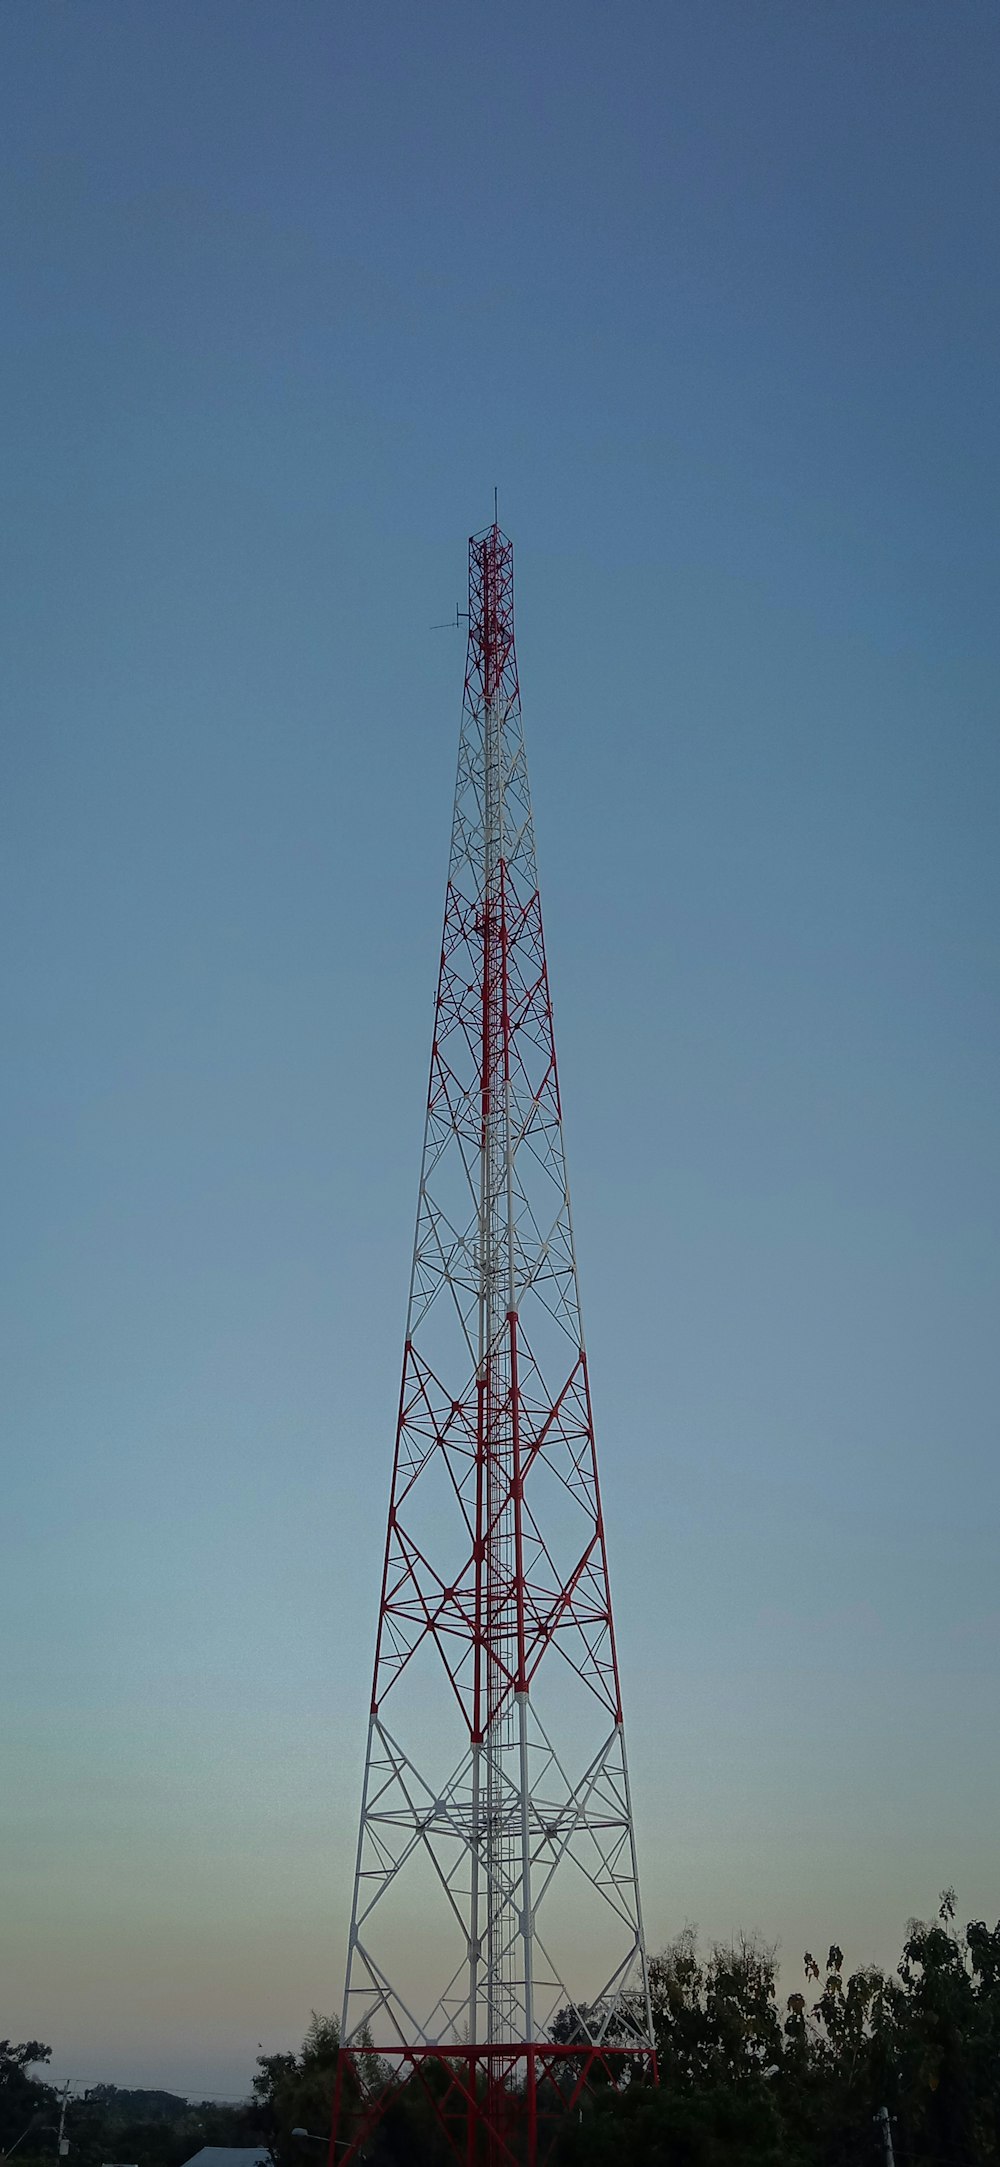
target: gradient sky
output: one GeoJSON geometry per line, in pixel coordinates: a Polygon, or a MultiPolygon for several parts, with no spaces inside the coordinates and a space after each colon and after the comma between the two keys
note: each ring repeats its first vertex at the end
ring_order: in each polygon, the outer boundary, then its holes
{"type": "Polygon", "coordinates": [[[2,2030],[52,2041],[61,2074],[241,2093],[258,2046],[285,2047],[339,2000],[460,706],[462,642],[438,630],[463,590],[466,535],[499,508],[516,544],[520,657],[650,1938],[759,1928],[788,1961],[836,1937],[851,1963],[894,1959],[906,1922],[955,1881],[961,1916],[998,1915],[998,1076],[1000,17],[994,0],[506,0],[379,0],[5,0],[0,15],[3,490],[3,1507],[2,2030]]]}

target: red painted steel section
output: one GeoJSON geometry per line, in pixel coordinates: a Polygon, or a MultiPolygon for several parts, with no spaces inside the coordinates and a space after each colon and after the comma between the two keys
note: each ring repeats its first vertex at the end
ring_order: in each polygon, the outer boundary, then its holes
{"type": "Polygon", "coordinates": [[[449,2156],[467,2164],[489,2161],[489,2167],[546,2167],[554,2157],[566,2116],[613,2089],[621,2097],[635,2084],[657,2085],[656,2051],[647,2047],[586,2047],[545,2043],[499,2049],[467,2046],[398,2048],[376,2057],[345,2048],[338,2057],[330,2163],[345,2167],[365,2157],[365,2147],[387,2114],[404,2099],[425,2114],[433,2136],[447,2144],[449,2156]]]}

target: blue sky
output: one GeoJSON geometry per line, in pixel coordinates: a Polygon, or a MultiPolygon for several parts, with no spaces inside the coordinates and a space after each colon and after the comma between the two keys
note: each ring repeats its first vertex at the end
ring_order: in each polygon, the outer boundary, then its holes
{"type": "Polygon", "coordinates": [[[64,2074],[242,2092],[258,2045],[286,2046],[339,1998],[464,660],[457,636],[427,630],[462,594],[466,535],[499,507],[517,548],[518,638],[650,1936],[760,1928],[794,1969],[803,1947],[839,1939],[851,1962],[893,1959],[905,1921],[954,1880],[964,1915],[998,1914],[998,1790],[997,691],[1000,20],[993,4],[721,4],[334,6],[314,0],[8,0],[0,16],[3,811],[4,1497],[4,2027],[51,2040],[64,2074]]]}

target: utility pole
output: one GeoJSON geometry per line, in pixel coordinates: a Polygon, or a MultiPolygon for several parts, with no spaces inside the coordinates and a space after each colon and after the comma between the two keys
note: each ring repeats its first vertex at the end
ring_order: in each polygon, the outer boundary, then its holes
{"type": "Polygon", "coordinates": [[[885,2151],[886,2167],[895,2167],[893,2143],[892,2139],[890,2115],[887,2106],[883,2105],[875,2119],[881,2126],[885,2151]]]}
{"type": "Polygon", "coordinates": [[[67,2108],[72,2080],[66,2080],[61,2092],[57,2091],[56,2096],[60,2103],[60,2114],[58,2128],[54,2125],[39,2124],[37,2112],[6,2153],[0,2152],[0,2163],[9,2160],[29,2135],[36,2133],[57,2134],[57,2158],[62,2159],[69,2155],[70,2145],[64,2134],[67,2108]]]}
{"type": "Polygon", "coordinates": [[[66,2080],[61,2093],[60,2115],[58,2129],[58,2146],[57,2155],[60,2160],[68,2156],[70,2149],[70,2144],[64,2133],[67,2108],[70,2092],[70,2080],[66,2080]]]}

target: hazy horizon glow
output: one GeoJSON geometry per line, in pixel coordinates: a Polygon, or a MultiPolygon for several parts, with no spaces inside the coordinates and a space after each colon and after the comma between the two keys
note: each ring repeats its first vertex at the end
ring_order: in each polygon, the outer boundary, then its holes
{"type": "Polygon", "coordinates": [[[803,1948],[839,1940],[850,1963],[895,1960],[907,1921],[954,1881],[961,1916],[997,1916],[998,1664],[998,457],[1000,22],[995,8],[803,10],[794,0],[482,10],[102,0],[76,10],[10,1],[0,17],[5,448],[4,1120],[5,1772],[1,1793],[4,2030],[52,2041],[60,2074],[216,2095],[247,2091],[256,2053],[297,2043],[311,2012],[339,2007],[461,695],[462,640],[438,630],[464,587],[465,537],[499,507],[516,549],[518,644],[649,1938],[760,1930],[796,1969],[803,1948]]]}

